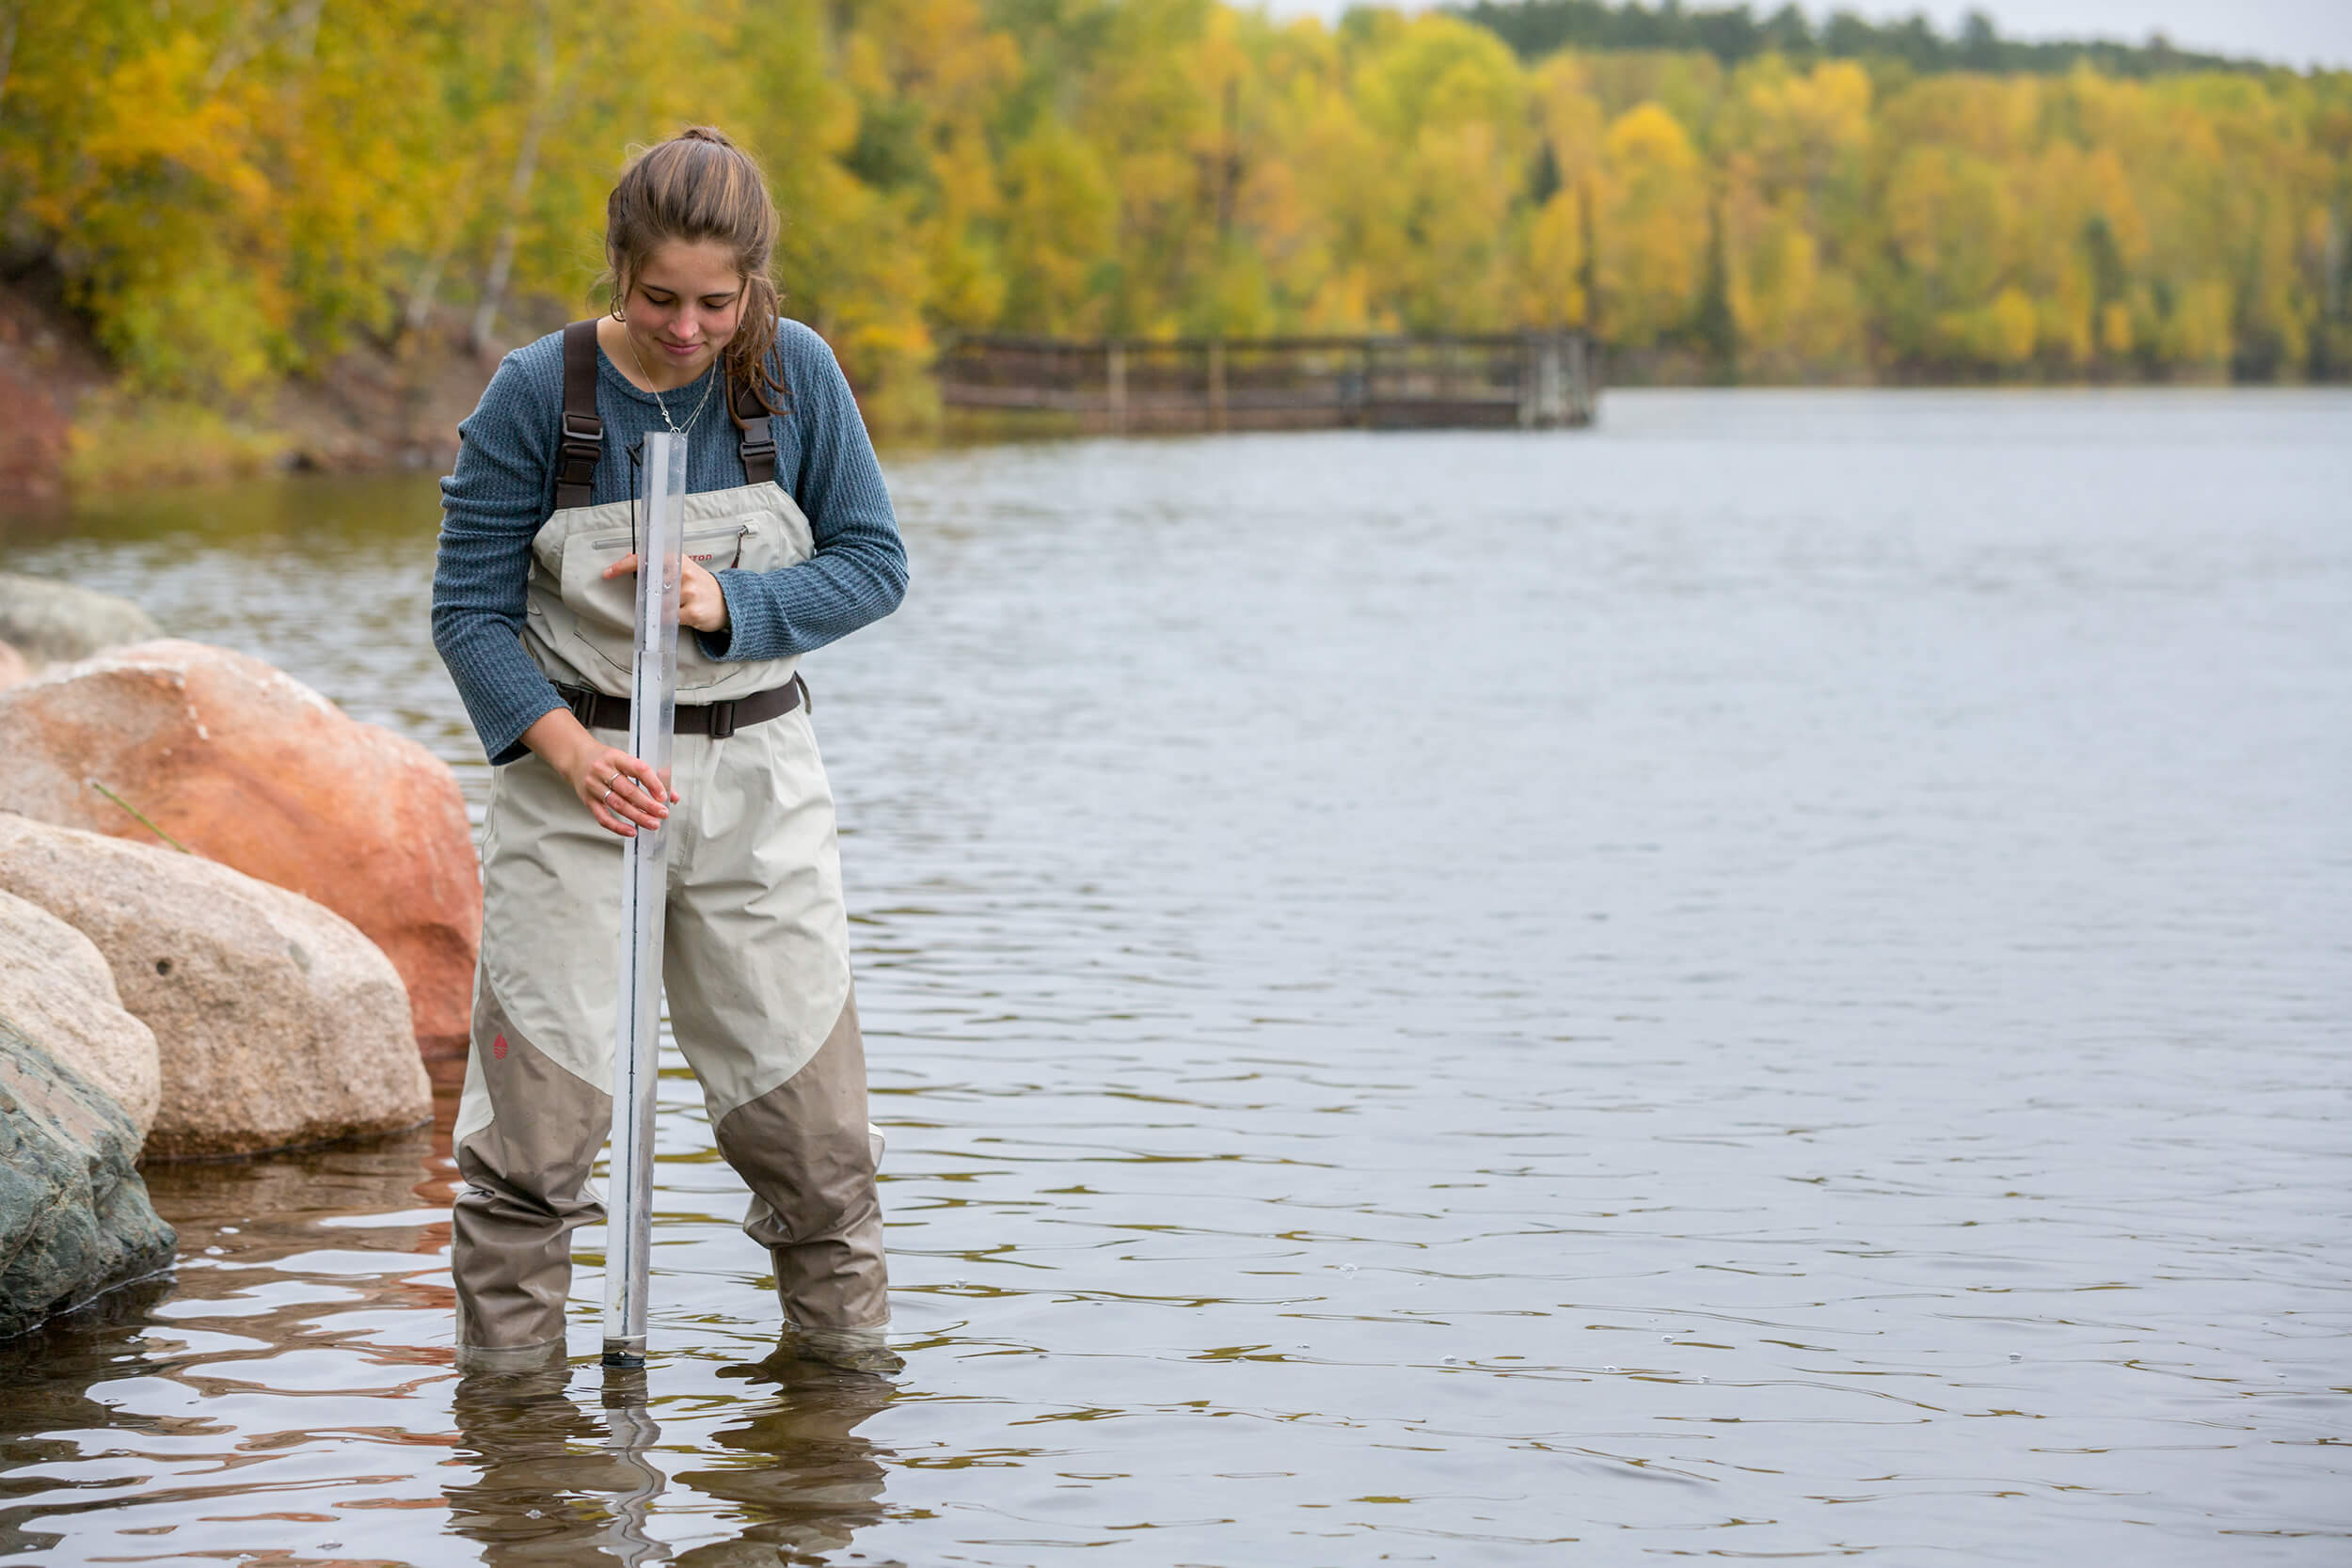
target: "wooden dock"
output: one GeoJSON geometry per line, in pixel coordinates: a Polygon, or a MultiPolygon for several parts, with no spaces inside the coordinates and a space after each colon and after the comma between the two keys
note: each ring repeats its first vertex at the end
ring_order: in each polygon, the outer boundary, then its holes
{"type": "Polygon", "coordinates": [[[1588,425],[1596,419],[1601,356],[1582,332],[1545,332],[1477,336],[1079,341],[1003,335],[965,337],[951,343],[937,364],[943,401],[948,408],[1059,415],[1090,431],[1117,433],[1269,430],[1341,427],[1549,429],[1588,425]]]}

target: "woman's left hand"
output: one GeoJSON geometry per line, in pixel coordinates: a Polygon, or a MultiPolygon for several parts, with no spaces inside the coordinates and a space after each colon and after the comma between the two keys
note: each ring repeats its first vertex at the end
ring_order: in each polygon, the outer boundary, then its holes
{"type": "MultiPolygon", "coordinates": [[[[682,559],[679,601],[679,619],[681,626],[714,634],[726,628],[729,615],[724,596],[713,574],[688,558],[682,559]]],[[[607,579],[623,575],[632,575],[638,570],[638,558],[634,551],[606,568],[602,575],[607,579]]]]}

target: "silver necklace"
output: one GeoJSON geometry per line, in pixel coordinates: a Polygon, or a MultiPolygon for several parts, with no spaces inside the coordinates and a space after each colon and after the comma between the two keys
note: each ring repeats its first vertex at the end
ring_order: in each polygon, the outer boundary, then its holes
{"type": "Polygon", "coordinates": [[[708,372],[704,391],[682,429],[672,418],[659,389],[651,388],[652,379],[634,345],[633,339],[625,330],[625,341],[628,345],[633,361],[644,379],[669,429],[673,434],[682,437],[696,420],[706,405],[712,388],[718,379],[717,375],[708,372]]]}

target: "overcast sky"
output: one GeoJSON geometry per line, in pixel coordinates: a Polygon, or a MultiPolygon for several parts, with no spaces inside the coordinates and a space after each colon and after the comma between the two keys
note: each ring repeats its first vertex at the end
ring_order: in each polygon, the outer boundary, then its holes
{"type": "MultiPolygon", "coordinates": [[[[1926,12],[1948,36],[1964,11],[1980,8],[1993,18],[2001,34],[2024,38],[2110,38],[2137,43],[2158,30],[2183,47],[2278,60],[2300,67],[2352,69],[2352,0],[1832,0],[1799,3],[1817,22],[1832,8],[1848,8],[1879,20],[1926,12]]],[[[1275,15],[1317,14],[1336,18],[1348,0],[1263,0],[1275,15]]],[[[1776,9],[1781,0],[1748,0],[1759,16],[1776,9]]],[[[1685,0],[1692,8],[1708,8],[1726,0],[1685,0]]],[[[1375,0],[1420,9],[1420,0],[1375,0]]]]}
{"type": "MultiPolygon", "coordinates": [[[[1925,12],[1948,35],[1967,9],[1983,9],[2003,34],[2026,38],[2111,38],[2137,42],[2160,30],[2180,46],[2279,60],[2300,67],[2352,68],[2352,0],[1932,0],[1929,3],[1887,4],[1880,0],[1848,0],[1846,8],[1879,19],[1925,12]]],[[[1810,4],[1804,8],[1818,19],[1829,8],[1810,4]]],[[[1757,4],[1759,14],[1773,8],[1757,4]]]]}

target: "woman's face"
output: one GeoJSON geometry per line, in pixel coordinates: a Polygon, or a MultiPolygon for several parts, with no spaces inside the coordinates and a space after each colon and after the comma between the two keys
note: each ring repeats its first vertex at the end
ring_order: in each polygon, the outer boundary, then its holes
{"type": "Polygon", "coordinates": [[[705,372],[737,332],[745,291],[732,250],[716,241],[672,241],[657,247],[633,277],[623,307],[625,327],[647,374],[664,386],[683,385],[705,372]]]}

